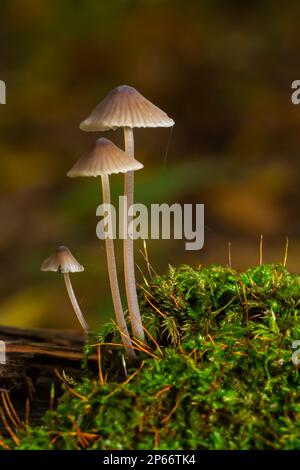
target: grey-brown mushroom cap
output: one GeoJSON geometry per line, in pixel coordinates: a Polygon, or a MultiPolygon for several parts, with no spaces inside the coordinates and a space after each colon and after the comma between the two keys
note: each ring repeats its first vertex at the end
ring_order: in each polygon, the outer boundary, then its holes
{"type": "Polygon", "coordinates": [[[135,159],[131,157],[112,142],[105,138],[99,138],[94,144],[88,153],[81,157],[67,174],[70,177],[94,177],[119,173],[125,173],[131,171],[135,171],[143,168],[143,165],[135,159]]]}
{"type": "Polygon", "coordinates": [[[124,85],[114,89],[98,104],[92,112],[80,125],[80,129],[86,131],[105,131],[111,129],[115,129],[119,127],[141,128],[152,127],[170,127],[174,125],[174,121],[163,111],[152,103],[134,88],[130,86],[124,85]]]}
{"type": "Polygon", "coordinates": [[[43,262],[41,267],[41,271],[51,271],[58,272],[64,274],[84,271],[84,267],[78,263],[78,262],[67,247],[63,246],[59,246],[54,253],[43,262]]]}

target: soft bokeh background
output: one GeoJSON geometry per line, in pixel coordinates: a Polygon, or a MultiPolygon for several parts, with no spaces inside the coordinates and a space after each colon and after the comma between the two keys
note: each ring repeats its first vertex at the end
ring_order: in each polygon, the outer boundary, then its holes
{"type": "MultiPolygon", "coordinates": [[[[152,202],[203,202],[206,206],[205,248],[198,252],[185,252],[184,242],[150,241],[148,247],[151,263],[158,272],[166,271],[169,264],[188,263],[192,264],[227,263],[227,243],[231,240],[233,266],[241,269],[258,262],[259,235],[264,233],[264,261],[282,262],[286,235],[290,240],[288,268],[297,273],[300,256],[299,192],[300,108],[291,104],[291,81],[300,78],[299,59],[300,43],[299,26],[300,4],[296,2],[252,2],[207,0],[197,1],[145,1],[2,0],[0,6],[0,78],[7,83],[7,105],[0,105],[0,149],[1,161],[0,184],[0,324],[28,327],[61,327],[78,328],[65,293],[62,279],[56,274],[39,272],[41,261],[60,244],[68,245],[87,271],[73,276],[74,285],[83,308],[94,327],[112,315],[104,246],[95,236],[96,219],[95,210],[100,200],[100,183],[96,180],[71,180],[64,175],[98,135],[79,131],[78,124],[112,88],[123,83],[133,85],[176,120],[175,129],[136,130],[136,156],[146,167],[136,175],[136,200],[148,204],[152,202]]],[[[118,175],[111,179],[114,197],[122,191],[122,177],[118,175]]],[[[105,134],[119,144],[123,145],[121,130],[105,134]]],[[[136,261],[145,273],[146,269],[138,241],[136,261]]]]}

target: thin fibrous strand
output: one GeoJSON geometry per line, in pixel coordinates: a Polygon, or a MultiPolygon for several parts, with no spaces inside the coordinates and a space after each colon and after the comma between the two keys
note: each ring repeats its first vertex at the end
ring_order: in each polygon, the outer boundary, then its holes
{"type": "Polygon", "coordinates": [[[3,393],[5,393],[5,397],[8,404],[18,424],[17,428],[18,427],[22,428],[23,425],[21,420],[17,413],[15,408],[10,398],[9,393],[8,391],[7,391],[3,393]]]}
{"type": "MultiPolygon", "coordinates": [[[[124,271],[126,292],[128,303],[128,307],[134,336],[145,343],[145,337],[141,319],[137,296],[135,275],[134,256],[134,241],[128,232],[128,227],[133,217],[128,215],[128,209],[133,205],[134,199],[134,172],[129,172],[125,174],[125,189],[124,191],[127,202],[126,215],[127,223],[125,224],[126,232],[124,239],[124,271]]],[[[125,152],[134,159],[134,143],[133,130],[125,126],[124,130],[125,152]]]]}
{"type": "Polygon", "coordinates": [[[25,423],[27,428],[29,428],[30,424],[30,402],[29,398],[26,398],[25,407],[25,423]]]}
{"type": "Polygon", "coordinates": [[[232,269],[232,246],[230,240],[228,243],[228,268],[231,269],[232,269]]]}
{"type": "Polygon", "coordinates": [[[261,235],[260,238],[259,256],[259,265],[262,266],[263,262],[263,235],[261,235]]]}
{"type": "Polygon", "coordinates": [[[99,344],[97,348],[98,354],[98,361],[99,379],[99,383],[101,387],[104,383],[102,368],[102,364],[101,349],[101,345],[99,344]]]}
{"type": "Polygon", "coordinates": [[[79,398],[83,401],[88,401],[88,398],[80,394],[75,390],[71,387],[70,387],[63,377],[62,377],[57,369],[54,369],[54,372],[59,379],[66,387],[70,392],[72,394],[79,398]]]}
{"type": "MultiPolygon", "coordinates": [[[[118,327],[120,332],[123,344],[129,359],[132,360],[136,360],[136,355],[133,349],[124,315],[120,294],[117,272],[113,239],[110,233],[107,233],[105,239],[107,259],[108,271],[111,290],[113,303],[118,327]]],[[[111,203],[109,179],[108,175],[102,175],[102,181],[103,203],[108,205],[111,203]]],[[[108,230],[110,231],[112,227],[112,223],[109,211],[108,212],[108,223],[109,225],[108,230]]]]}
{"type": "Polygon", "coordinates": [[[20,442],[19,438],[16,435],[10,426],[7,421],[4,413],[1,407],[0,408],[0,416],[2,420],[4,426],[6,430],[9,434],[14,442],[16,446],[19,446],[20,442]]]}
{"type": "Polygon", "coordinates": [[[21,429],[22,431],[22,427],[21,423],[18,423],[18,422],[12,414],[10,407],[8,405],[5,394],[3,391],[1,394],[3,404],[8,417],[16,429],[20,430],[21,429]]]}
{"type": "Polygon", "coordinates": [[[162,357],[163,355],[162,351],[161,349],[157,342],[148,330],[144,327],[143,327],[146,334],[151,339],[155,345],[157,349],[161,355],[162,357]]]}
{"type": "Polygon", "coordinates": [[[132,373],[128,378],[113,390],[110,394],[105,397],[108,398],[109,398],[119,391],[133,379],[141,370],[144,367],[145,363],[143,360],[139,368],[132,373]]]}
{"type": "Polygon", "coordinates": [[[6,450],[11,450],[9,446],[5,443],[1,435],[0,436],[0,446],[4,448],[6,450]]]}
{"type": "Polygon", "coordinates": [[[85,319],[80,308],[73,289],[70,278],[69,273],[65,273],[64,276],[65,283],[68,294],[75,313],[83,329],[86,333],[89,332],[90,328],[85,319]]]}
{"type": "Polygon", "coordinates": [[[286,238],[285,251],[283,263],[283,266],[286,267],[288,255],[289,242],[289,238],[288,237],[286,238]]]}

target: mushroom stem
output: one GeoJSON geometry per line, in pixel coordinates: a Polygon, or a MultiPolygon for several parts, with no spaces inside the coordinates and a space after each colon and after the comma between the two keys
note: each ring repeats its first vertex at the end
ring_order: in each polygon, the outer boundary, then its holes
{"type": "MultiPolygon", "coordinates": [[[[118,281],[113,239],[108,236],[105,239],[106,247],[107,261],[109,278],[114,308],[117,322],[125,349],[129,359],[135,361],[136,357],[129,334],[123,311],[118,281]]],[[[109,179],[108,175],[101,175],[102,183],[103,200],[104,204],[109,204],[111,203],[109,179]]],[[[109,220],[109,224],[111,225],[110,213],[108,214],[109,220]]]]}
{"type": "MultiPolygon", "coordinates": [[[[128,208],[132,206],[134,201],[134,172],[132,171],[125,174],[125,196],[127,199],[127,212],[126,216],[127,222],[127,230],[124,239],[124,270],[126,291],[128,303],[128,307],[133,330],[134,336],[145,344],[145,338],[137,296],[135,275],[134,256],[134,240],[128,235],[128,226],[133,217],[128,215],[128,208]]],[[[130,157],[134,158],[134,140],[133,129],[125,126],[124,131],[125,151],[130,157]]]]}
{"type": "Polygon", "coordinates": [[[83,315],[75,295],[71,282],[70,278],[69,273],[64,273],[64,279],[67,291],[72,305],[75,313],[84,331],[87,333],[91,330],[83,315]]]}

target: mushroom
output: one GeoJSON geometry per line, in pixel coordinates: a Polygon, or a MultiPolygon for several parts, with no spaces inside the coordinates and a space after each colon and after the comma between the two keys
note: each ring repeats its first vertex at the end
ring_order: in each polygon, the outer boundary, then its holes
{"type": "Polygon", "coordinates": [[[82,327],[86,333],[90,330],[89,326],[84,317],[81,310],[75,295],[71,282],[70,278],[69,273],[80,272],[84,271],[84,267],[78,263],[68,248],[64,246],[57,247],[57,249],[54,254],[53,254],[44,261],[41,267],[41,271],[51,271],[58,272],[63,275],[67,291],[72,305],[75,313],[82,327]]]}
{"type": "MultiPolygon", "coordinates": [[[[134,143],[133,128],[148,127],[170,127],[174,125],[174,121],[164,112],[148,100],[134,88],[129,86],[123,85],[112,90],[96,107],[89,116],[80,124],[80,128],[85,131],[104,131],[112,129],[114,130],[120,127],[124,128],[125,151],[133,160],[134,156],[134,143]]],[[[135,337],[145,343],[145,337],[137,297],[134,261],[134,240],[127,234],[124,240],[124,268],[126,291],[129,311],[135,337]]],[[[131,171],[125,174],[125,187],[124,192],[127,199],[127,207],[131,207],[134,201],[134,172],[131,171]]],[[[132,216],[127,215],[127,228],[132,220],[132,216]]]]}
{"type": "MultiPolygon", "coordinates": [[[[116,173],[124,173],[141,169],[143,165],[129,156],[109,140],[105,138],[101,138],[97,140],[88,153],[79,159],[67,174],[70,177],[94,177],[101,176],[102,182],[103,200],[104,204],[110,204],[111,200],[110,192],[109,175],[116,173]]],[[[125,349],[130,359],[135,359],[135,355],[130,338],[123,311],[118,281],[113,238],[106,236],[105,238],[108,270],[114,308],[117,321],[125,349]]],[[[108,210],[108,225],[111,226],[111,214],[108,210]]],[[[133,331],[136,327],[135,322],[132,323],[133,331]]]]}

